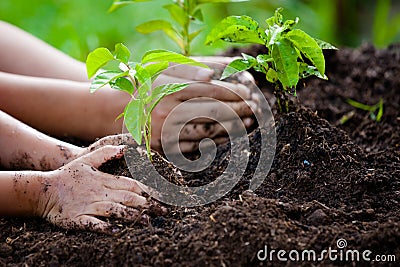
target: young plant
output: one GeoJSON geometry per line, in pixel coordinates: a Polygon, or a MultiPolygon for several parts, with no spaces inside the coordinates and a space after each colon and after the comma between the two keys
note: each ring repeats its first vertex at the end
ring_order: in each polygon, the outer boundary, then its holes
{"type": "Polygon", "coordinates": [[[144,139],[148,155],[151,159],[150,149],[151,129],[151,112],[163,97],[183,89],[189,85],[185,84],[174,83],[161,85],[152,90],[152,83],[160,74],[163,70],[167,69],[170,63],[186,64],[196,66],[208,68],[206,65],[195,61],[180,54],[164,50],[153,50],[145,53],[140,62],[129,62],[131,53],[127,47],[120,43],[115,45],[115,50],[113,54],[106,48],[98,48],[89,54],[86,61],[87,72],[89,78],[95,76],[89,90],[93,93],[102,87],[108,84],[111,88],[123,91],[127,93],[131,96],[131,100],[126,106],[123,112],[116,119],[123,117],[127,129],[138,144],[142,144],[142,135],[144,139]],[[111,61],[115,61],[119,64],[118,68],[111,70],[99,71],[102,67],[111,61]]]}
{"type": "Polygon", "coordinates": [[[351,99],[347,99],[347,103],[356,108],[369,112],[370,118],[375,121],[380,122],[381,119],[383,115],[383,99],[380,99],[378,103],[374,105],[367,105],[356,101],[351,99]]]}
{"type": "MultiPolygon", "coordinates": [[[[238,2],[249,1],[247,0],[173,0],[171,4],[165,5],[163,6],[169,13],[173,22],[161,19],[149,21],[142,24],[136,27],[136,30],[141,33],[146,34],[157,31],[162,31],[174,42],[178,45],[183,55],[189,55],[192,41],[202,32],[203,28],[198,28],[194,31],[192,24],[195,23],[200,25],[204,22],[203,13],[200,7],[201,5],[209,3],[219,3],[238,2]]],[[[123,1],[119,0],[115,0],[109,10],[111,12],[123,6],[137,2],[141,2],[152,1],[150,0],[129,0],[123,1]]]]}
{"type": "Polygon", "coordinates": [[[325,72],[325,60],[321,49],[337,49],[328,43],[311,37],[302,30],[293,28],[299,23],[299,18],[283,21],[282,8],[278,8],[275,12],[274,16],[266,20],[267,27],[262,29],[257,22],[249,16],[230,16],[221,21],[210,33],[207,37],[206,44],[210,44],[220,39],[228,42],[237,43],[247,43],[264,45],[267,48],[268,54],[261,54],[256,57],[244,54],[242,54],[242,59],[235,60],[226,67],[221,78],[223,79],[241,71],[247,70],[252,68],[256,71],[265,73],[267,81],[275,84],[275,93],[277,100],[278,108],[280,112],[289,112],[289,106],[288,93],[292,93],[296,96],[296,86],[299,79],[314,75],[323,79],[327,79],[325,72]],[[284,108],[281,104],[285,104],[284,108]]]}

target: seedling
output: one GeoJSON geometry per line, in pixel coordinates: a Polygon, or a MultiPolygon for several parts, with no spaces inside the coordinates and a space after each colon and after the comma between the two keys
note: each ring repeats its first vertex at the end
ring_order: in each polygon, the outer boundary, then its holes
{"type": "Polygon", "coordinates": [[[140,62],[129,62],[131,53],[127,47],[120,43],[115,46],[115,52],[111,53],[107,48],[98,48],[89,54],[86,63],[88,78],[95,76],[91,84],[90,91],[93,93],[108,84],[111,88],[123,91],[127,93],[131,96],[131,100],[126,106],[123,112],[116,119],[123,117],[127,129],[138,144],[142,144],[142,135],[144,139],[148,155],[151,159],[150,147],[151,131],[151,112],[161,100],[163,98],[168,95],[183,89],[189,85],[187,84],[174,83],[161,85],[152,90],[152,83],[160,74],[163,70],[167,69],[170,63],[184,64],[208,68],[206,65],[195,61],[180,54],[164,50],[153,50],[145,53],[140,62]],[[102,67],[111,61],[115,61],[119,63],[118,68],[99,72],[102,67]]]}
{"type": "Polygon", "coordinates": [[[266,20],[267,27],[262,29],[257,22],[249,16],[230,16],[221,21],[210,33],[207,38],[206,44],[210,44],[218,40],[221,40],[234,43],[247,43],[264,45],[267,48],[268,54],[261,54],[256,57],[244,54],[242,54],[242,58],[232,61],[225,69],[222,75],[221,79],[226,78],[238,72],[253,68],[256,71],[264,73],[268,82],[275,84],[275,93],[277,100],[278,108],[280,112],[289,112],[289,104],[288,93],[293,93],[296,97],[296,89],[299,79],[314,75],[322,79],[327,79],[325,72],[325,60],[321,49],[337,49],[329,43],[311,37],[306,33],[299,29],[292,29],[299,23],[299,18],[283,21],[282,8],[278,8],[275,12],[274,16],[266,20]],[[285,104],[284,108],[281,104],[285,104]]]}
{"type": "MultiPolygon", "coordinates": [[[[173,0],[171,4],[165,5],[163,6],[169,13],[173,22],[161,19],[149,21],[142,24],[136,27],[136,30],[141,33],[146,34],[157,31],[162,31],[174,42],[178,45],[183,55],[190,55],[191,45],[192,41],[202,32],[203,28],[199,27],[193,31],[193,24],[203,25],[204,20],[201,5],[209,3],[219,3],[238,2],[249,1],[247,0],[173,0]]],[[[137,2],[141,2],[152,1],[150,0],[131,0],[121,1],[115,0],[109,10],[111,12],[123,6],[137,2]]]]}
{"type": "MultiPolygon", "coordinates": [[[[380,122],[383,115],[383,99],[380,99],[378,103],[374,105],[367,105],[356,101],[351,99],[347,99],[347,103],[354,107],[365,111],[368,111],[369,113],[370,118],[375,121],[380,122]]],[[[346,123],[341,121],[341,124],[346,123]]]]}

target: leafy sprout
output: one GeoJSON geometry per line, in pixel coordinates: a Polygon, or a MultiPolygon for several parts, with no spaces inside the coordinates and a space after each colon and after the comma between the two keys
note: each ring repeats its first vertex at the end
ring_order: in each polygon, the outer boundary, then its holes
{"type": "Polygon", "coordinates": [[[115,50],[113,54],[106,48],[97,48],[88,55],[86,62],[87,73],[89,78],[95,76],[91,84],[90,91],[92,93],[107,85],[114,89],[126,92],[131,96],[131,100],[126,106],[123,112],[116,119],[123,117],[127,129],[138,144],[142,144],[142,135],[144,139],[148,155],[151,159],[150,149],[151,127],[151,112],[161,100],[163,97],[183,89],[189,85],[187,84],[174,83],[161,85],[152,89],[153,82],[160,74],[163,70],[167,69],[170,63],[184,64],[208,68],[207,66],[194,60],[177,53],[165,50],[151,50],[144,54],[140,62],[130,62],[131,51],[124,45],[120,43],[115,45],[115,50]],[[115,61],[119,64],[118,68],[111,70],[101,70],[101,68],[111,61],[115,61]]]}
{"type": "Polygon", "coordinates": [[[360,109],[366,111],[368,111],[371,119],[375,121],[380,122],[383,115],[383,99],[380,99],[378,103],[374,105],[369,105],[361,103],[351,99],[347,99],[347,103],[354,107],[355,108],[360,109]]]}
{"type": "MultiPolygon", "coordinates": [[[[173,41],[178,45],[183,55],[190,55],[191,45],[192,41],[202,32],[203,28],[199,27],[193,31],[192,23],[202,25],[204,21],[201,5],[209,3],[219,3],[238,2],[249,1],[247,0],[173,0],[171,4],[164,5],[163,7],[169,12],[172,22],[162,19],[153,20],[143,23],[136,27],[136,30],[141,33],[146,34],[157,31],[162,31],[173,41]]],[[[134,3],[151,1],[153,0],[127,0],[123,1],[119,0],[115,0],[109,10],[111,12],[121,7],[134,3]]]]}
{"type": "Polygon", "coordinates": [[[303,31],[299,29],[293,29],[299,23],[299,18],[284,21],[281,12],[283,8],[277,8],[273,17],[266,20],[267,28],[260,27],[258,22],[248,16],[230,16],[221,21],[210,33],[207,37],[206,44],[211,44],[218,40],[235,43],[247,43],[264,45],[267,48],[268,54],[261,54],[256,57],[244,54],[242,54],[242,58],[232,61],[225,69],[222,75],[221,80],[238,72],[253,68],[256,71],[264,73],[267,81],[276,84],[276,94],[280,112],[282,109],[280,101],[283,100],[286,105],[286,111],[288,111],[288,101],[286,97],[286,92],[291,92],[296,93],[295,89],[299,79],[314,75],[323,79],[327,79],[325,72],[325,60],[321,49],[336,49],[335,47],[326,42],[313,38],[303,31]]]}

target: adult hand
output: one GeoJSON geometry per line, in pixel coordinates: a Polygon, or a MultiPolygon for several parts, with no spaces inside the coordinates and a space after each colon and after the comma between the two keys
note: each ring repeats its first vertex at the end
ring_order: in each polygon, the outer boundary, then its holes
{"type": "Polygon", "coordinates": [[[54,171],[44,173],[43,186],[43,190],[39,197],[38,214],[44,218],[57,225],[66,228],[73,228],[93,230],[103,232],[108,232],[112,230],[110,224],[96,217],[109,217],[122,218],[126,220],[141,221],[148,220],[147,216],[142,213],[141,209],[149,207],[149,203],[141,193],[147,190],[146,186],[135,180],[130,178],[103,173],[97,169],[102,163],[112,158],[117,158],[122,157],[124,146],[111,146],[107,145],[78,158],[72,161],[66,165],[54,171]]]}
{"type": "Polygon", "coordinates": [[[234,58],[220,57],[204,57],[195,59],[208,65],[214,69],[208,69],[183,65],[176,65],[163,72],[155,82],[155,85],[170,83],[189,83],[190,85],[186,88],[173,94],[169,95],[162,99],[152,112],[152,135],[151,144],[152,148],[159,151],[169,149],[161,146],[161,135],[163,130],[163,138],[166,138],[167,142],[175,135],[179,134],[180,141],[179,145],[182,152],[191,152],[198,149],[200,141],[205,138],[212,138],[217,144],[222,143],[228,140],[227,133],[235,129],[236,125],[232,114],[220,112],[219,104],[214,101],[210,101],[203,98],[206,97],[221,101],[232,108],[242,120],[246,128],[252,127],[253,123],[253,110],[257,109],[257,100],[253,98],[251,85],[252,77],[249,73],[245,72],[239,75],[236,82],[219,81],[215,74],[222,71],[225,67],[234,58]],[[171,120],[172,124],[163,129],[163,124],[170,112],[181,103],[194,99],[199,100],[191,102],[178,112],[174,114],[174,116],[171,120]],[[218,121],[223,121],[227,127],[227,130],[214,120],[203,118],[199,118],[192,120],[184,126],[180,132],[180,125],[189,119],[194,118],[198,113],[205,117],[213,117],[218,121]],[[250,82],[245,84],[245,81],[250,82]]]}

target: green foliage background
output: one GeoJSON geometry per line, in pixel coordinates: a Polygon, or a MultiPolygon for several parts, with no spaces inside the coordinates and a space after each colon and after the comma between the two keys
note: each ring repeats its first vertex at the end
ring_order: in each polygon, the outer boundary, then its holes
{"type": "MultiPolygon", "coordinates": [[[[146,50],[160,48],[178,51],[177,47],[159,32],[148,35],[143,35],[135,32],[134,27],[143,22],[151,19],[168,18],[167,11],[163,9],[162,5],[169,3],[173,0],[155,0],[151,2],[137,3],[123,8],[112,13],[106,13],[113,0],[1,0],[0,5],[0,19],[16,25],[80,60],[84,60],[89,52],[100,46],[107,47],[113,49],[115,43],[121,42],[127,44],[130,49],[134,51],[133,59],[138,59],[146,50]]],[[[194,44],[193,54],[215,54],[223,50],[227,45],[222,43],[217,46],[207,47],[203,45],[205,35],[211,30],[212,26],[228,15],[249,15],[258,21],[263,21],[272,15],[276,7],[280,6],[284,7],[285,18],[294,20],[295,16],[300,16],[300,27],[312,36],[325,40],[337,46],[350,46],[355,47],[366,41],[373,42],[381,47],[400,40],[400,1],[394,0],[278,0],[251,0],[247,2],[226,4],[214,4],[204,5],[204,10],[206,25],[204,34],[198,37],[194,44]]]]}

